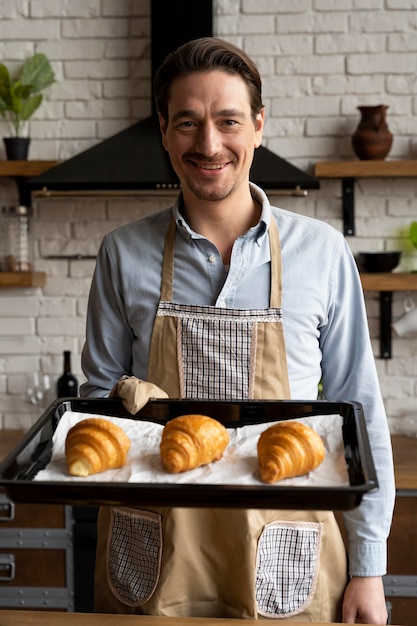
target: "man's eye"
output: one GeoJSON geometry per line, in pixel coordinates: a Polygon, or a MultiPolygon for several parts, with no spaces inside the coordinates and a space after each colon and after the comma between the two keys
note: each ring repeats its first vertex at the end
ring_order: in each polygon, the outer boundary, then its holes
{"type": "Polygon", "coordinates": [[[233,126],[237,124],[237,122],[236,121],[232,119],[227,119],[229,120],[224,120],[223,124],[227,126],[233,126]]]}

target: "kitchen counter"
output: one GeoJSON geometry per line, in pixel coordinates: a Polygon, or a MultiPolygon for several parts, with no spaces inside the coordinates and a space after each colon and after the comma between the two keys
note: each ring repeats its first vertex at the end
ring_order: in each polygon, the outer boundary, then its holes
{"type": "Polygon", "coordinates": [[[24,431],[18,430],[14,430],[2,429],[0,432],[0,461],[4,458],[9,451],[15,446],[24,435],[24,431]]]}
{"type": "MultiPolygon", "coordinates": [[[[127,615],[116,615],[81,613],[61,613],[53,612],[0,610],[0,626],[118,626],[233,626],[252,626],[259,625],[259,620],[235,619],[199,618],[176,618],[127,615]]],[[[315,623],[310,626],[332,626],[332,623],[315,623]]],[[[302,626],[301,622],[291,621],[291,626],[302,626]]]]}
{"type": "Polygon", "coordinates": [[[396,498],[393,521],[388,542],[388,571],[384,579],[385,596],[391,605],[391,617],[393,622],[411,626],[416,625],[417,603],[417,442],[417,437],[392,436],[396,482],[396,498]]]}
{"type": "Polygon", "coordinates": [[[417,437],[411,437],[396,435],[391,436],[393,450],[395,471],[395,479],[397,491],[413,491],[417,493],[417,437]]]}

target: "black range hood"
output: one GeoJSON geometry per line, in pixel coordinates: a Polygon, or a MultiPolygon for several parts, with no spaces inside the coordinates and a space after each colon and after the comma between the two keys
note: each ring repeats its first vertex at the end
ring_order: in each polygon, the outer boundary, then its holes
{"type": "MultiPolygon", "coordinates": [[[[48,194],[53,192],[112,191],[135,191],[166,190],[179,188],[179,181],[171,166],[168,156],[162,145],[156,113],[153,109],[152,115],[36,177],[29,179],[25,186],[32,191],[41,190],[48,194]]],[[[164,0],[151,0],[151,30],[152,76],[168,53],[190,39],[213,35],[213,13],[212,0],[177,0],[171,3],[164,0]]],[[[265,189],[294,191],[299,194],[303,190],[319,188],[319,181],[289,163],[266,148],[262,146],[256,149],[250,179],[265,189]]]]}

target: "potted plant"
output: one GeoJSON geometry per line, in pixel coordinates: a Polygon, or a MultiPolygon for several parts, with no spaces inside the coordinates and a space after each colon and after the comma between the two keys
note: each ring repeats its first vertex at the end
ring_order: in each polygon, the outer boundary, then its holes
{"type": "Polygon", "coordinates": [[[46,56],[42,53],[37,53],[25,61],[17,78],[13,80],[8,70],[4,64],[0,64],[0,113],[9,125],[11,136],[4,138],[7,158],[13,160],[26,160],[30,141],[29,137],[22,137],[24,123],[29,119],[42,103],[43,95],[39,93],[55,81],[54,73],[46,56]]]}

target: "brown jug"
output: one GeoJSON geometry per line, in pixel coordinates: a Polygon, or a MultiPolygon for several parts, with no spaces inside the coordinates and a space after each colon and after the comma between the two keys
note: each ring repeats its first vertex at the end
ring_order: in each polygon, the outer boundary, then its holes
{"type": "Polygon", "coordinates": [[[360,160],[383,160],[388,154],[392,145],[393,137],[389,130],[385,120],[386,111],[389,106],[381,105],[376,106],[361,106],[357,107],[360,112],[362,117],[356,130],[352,137],[352,146],[355,153],[360,160]]]}

